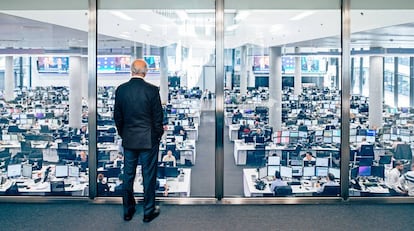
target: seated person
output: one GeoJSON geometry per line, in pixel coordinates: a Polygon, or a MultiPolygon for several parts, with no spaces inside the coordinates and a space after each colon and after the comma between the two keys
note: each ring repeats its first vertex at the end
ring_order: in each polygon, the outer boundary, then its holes
{"type": "Polygon", "coordinates": [[[120,196],[124,195],[123,194],[123,174],[120,174],[118,178],[118,180],[117,184],[114,189],[114,193],[112,194],[120,196]]]}
{"type": "Polygon", "coordinates": [[[119,151],[116,157],[113,162],[113,167],[121,167],[122,163],[123,165],[124,158],[123,154],[120,152],[119,151]]]}
{"type": "Polygon", "coordinates": [[[261,128],[257,128],[254,132],[251,133],[251,136],[256,137],[264,137],[264,133],[261,128]]]}
{"type": "Polygon", "coordinates": [[[308,131],[308,127],[305,125],[304,124],[302,121],[298,127],[298,131],[303,131],[307,132],[308,131]]]}
{"type": "Polygon", "coordinates": [[[286,186],[288,185],[287,182],[283,181],[281,176],[280,172],[276,170],[275,173],[275,180],[271,183],[271,187],[270,188],[273,193],[275,189],[275,188],[281,186],[286,186]]]}
{"type": "Polygon", "coordinates": [[[173,132],[174,135],[178,135],[180,131],[180,130],[184,130],[183,125],[182,127],[180,122],[176,122],[176,126],[175,124],[173,132]]]}
{"type": "Polygon", "coordinates": [[[392,147],[393,152],[395,152],[397,150],[397,146],[400,144],[404,144],[404,143],[401,138],[402,137],[397,137],[397,140],[393,142],[392,147]]]}
{"type": "Polygon", "coordinates": [[[84,125],[79,129],[77,130],[76,134],[79,135],[87,135],[88,134],[87,127],[88,126],[84,125]]]}
{"type": "Polygon", "coordinates": [[[162,158],[162,162],[173,162],[173,167],[176,167],[176,159],[173,155],[173,154],[171,150],[168,150],[166,155],[162,158]]]}
{"type": "Polygon", "coordinates": [[[317,160],[313,157],[312,152],[308,151],[307,153],[306,151],[305,158],[304,156],[303,161],[313,162],[317,160]]]}
{"type": "Polygon", "coordinates": [[[234,124],[238,123],[239,120],[242,119],[243,115],[242,117],[242,114],[241,114],[239,109],[237,109],[236,112],[233,113],[232,122],[234,124]]]}
{"type": "Polygon", "coordinates": [[[401,187],[401,188],[403,191],[403,192],[408,194],[408,196],[414,196],[414,164],[411,165],[411,170],[402,175],[399,180],[401,187]]]}
{"type": "Polygon", "coordinates": [[[339,186],[339,182],[338,184],[335,180],[335,176],[331,173],[328,173],[326,177],[327,182],[322,185],[322,186],[318,188],[317,193],[322,193],[324,190],[326,185],[327,186],[339,186]]]}
{"type": "Polygon", "coordinates": [[[107,195],[109,191],[109,187],[107,183],[104,179],[104,176],[101,172],[99,175],[98,173],[97,179],[98,177],[97,191],[99,196],[103,195],[107,195]]]}
{"type": "Polygon", "coordinates": [[[245,135],[250,133],[251,130],[248,124],[247,125],[245,121],[243,121],[242,126],[241,124],[239,130],[242,134],[246,134],[245,135]]]}
{"type": "Polygon", "coordinates": [[[79,155],[76,158],[76,162],[77,160],[79,164],[81,168],[82,173],[83,172],[85,172],[87,167],[88,167],[88,156],[85,151],[81,151],[79,155]]]}
{"type": "Polygon", "coordinates": [[[301,109],[297,115],[297,119],[306,119],[306,115],[304,111],[302,110],[301,109]]]}
{"type": "Polygon", "coordinates": [[[187,138],[187,132],[184,130],[180,130],[179,133],[179,135],[183,137],[183,140],[186,140],[187,138]]]}
{"type": "Polygon", "coordinates": [[[401,174],[404,169],[404,166],[402,162],[400,161],[396,161],[394,164],[394,168],[387,174],[385,180],[386,184],[390,190],[391,195],[404,195],[405,193],[400,184],[400,178],[401,174]]]}

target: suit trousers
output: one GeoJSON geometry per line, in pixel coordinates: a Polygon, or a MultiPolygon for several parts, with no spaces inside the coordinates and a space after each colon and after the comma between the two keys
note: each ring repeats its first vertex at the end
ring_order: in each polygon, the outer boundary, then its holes
{"type": "Polygon", "coordinates": [[[144,203],[143,205],[144,215],[150,215],[154,211],[155,207],[156,184],[158,155],[159,149],[159,145],[158,143],[151,148],[153,149],[143,149],[133,150],[124,148],[124,182],[123,184],[124,188],[123,201],[124,213],[128,213],[130,211],[135,208],[136,202],[134,196],[134,182],[136,174],[136,168],[138,163],[138,159],[140,158],[142,166],[143,185],[144,193],[144,203]]]}

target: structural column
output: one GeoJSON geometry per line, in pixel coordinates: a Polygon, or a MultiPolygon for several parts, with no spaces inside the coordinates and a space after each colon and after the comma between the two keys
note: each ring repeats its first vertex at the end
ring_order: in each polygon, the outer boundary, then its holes
{"type": "Polygon", "coordinates": [[[282,126],[282,71],[281,66],[282,68],[281,53],[281,47],[270,47],[270,60],[269,83],[269,124],[273,127],[275,131],[281,130],[282,126]]]}
{"type": "Polygon", "coordinates": [[[13,100],[14,98],[14,91],[15,85],[14,80],[13,61],[13,56],[6,56],[5,59],[5,82],[4,99],[7,101],[13,100]]]}
{"type": "MultiPolygon", "coordinates": [[[[81,97],[87,100],[88,98],[88,58],[86,57],[81,57],[81,77],[80,81],[81,87],[82,92],[81,97]]],[[[70,89],[71,91],[74,89],[70,89]]]]}
{"type": "Polygon", "coordinates": [[[409,77],[410,91],[409,103],[410,107],[414,107],[414,57],[410,57],[409,60],[409,68],[410,66],[409,77]]]}
{"type": "Polygon", "coordinates": [[[143,57],[143,48],[141,47],[133,47],[131,48],[133,56],[132,54],[131,56],[135,59],[142,59],[143,57]]]}
{"type": "Polygon", "coordinates": [[[247,55],[247,47],[242,45],[240,54],[241,56],[241,64],[240,77],[240,94],[242,95],[246,95],[247,91],[247,76],[248,72],[247,55]]]}
{"type": "Polygon", "coordinates": [[[82,89],[79,85],[82,81],[81,82],[82,75],[81,77],[82,72],[81,61],[81,56],[71,56],[69,60],[69,117],[69,127],[74,128],[80,128],[82,119],[81,120],[82,110],[82,89]]]}
{"type": "Polygon", "coordinates": [[[166,104],[168,101],[168,62],[167,51],[167,47],[161,47],[160,50],[160,95],[162,104],[166,104]]]}
{"type": "Polygon", "coordinates": [[[394,57],[394,85],[393,89],[394,101],[394,107],[398,107],[399,89],[399,74],[398,65],[399,61],[398,57],[394,57]]]}
{"type": "Polygon", "coordinates": [[[383,96],[382,92],[383,88],[383,78],[384,80],[383,71],[383,58],[380,56],[370,56],[369,79],[369,118],[368,116],[370,128],[378,128],[382,127],[382,122],[383,100],[383,96]]]}
{"type": "MultiPolygon", "coordinates": [[[[301,66],[301,56],[296,56],[295,59],[295,65],[294,82],[294,94],[296,95],[300,95],[302,92],[302,83],[301,66]]],[[[300,53],[300,49],[299,47],[295,47],[295,54],[299,54],[300,53]]]]}

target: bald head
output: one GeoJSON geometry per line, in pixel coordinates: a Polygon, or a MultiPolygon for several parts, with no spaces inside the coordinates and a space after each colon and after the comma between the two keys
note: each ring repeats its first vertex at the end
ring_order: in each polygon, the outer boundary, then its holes
{"type": "Polygon", "coordinates": [[[144,59],[137,59],[135,60],[134,60],[131,66],[131,75],[134,76],[138,76],[145,77],[146,75],[148,66],[144,59]]]}

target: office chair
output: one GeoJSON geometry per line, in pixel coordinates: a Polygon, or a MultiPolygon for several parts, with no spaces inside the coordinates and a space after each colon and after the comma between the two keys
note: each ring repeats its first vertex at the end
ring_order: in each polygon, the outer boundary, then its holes
{"type": "Polygon", "coordinates": [[[361,145],[361,147],[359,153],[360,156],[374,156],[374,145],[361,145]]]}
{"type": "Polygon", "coordinates": [[[277,186],[276,188],[275,186],[274,192],[274,196],[279,197],[289,196],[293,194],[291,186],[277,186]]]}
{"type": "Polygon", "coordinates": [[[22,141],[20,142],[21,152],[25,155],[29,155],[32,150],[31,146],[31,142],[29,141],[22,141]]]}
{"type": "Polygon", "coordinates": [[[51,181],[50,184],[51,194],[54,195],[65,195],[65,186],[64,181],[51,181]]]}
{"type": "Polygon", "coordinates": [[[320,193],[316,193],[317,196],[340,196],[340,186],[332,185],[328,186],[325,186],[323,191],[320,193]]]}
{"type": "Polygon", "coordinates": [[[265,145],[258,145],[260,144],[256,145],[254,153],[254,162],[255,166],[260,166],[260,167],[265,165],[266,161],[265,145]]]}
{"type": "Polygon", "coordinates": [[[28,156],[29,164],[31,164],[33,170],[41,170],[43,162],[43,153],[39,151],[37,151],[30,153],[28,156]]]}
{"type": "Polygon", "coordinates": [[[396,149],[394,153],[394,159],[396,160],[400,160],[403,164],[404,168],[403,173],[404,173],[410,170],[411,168],[410,166],[412,162],[412,151],[410,145],[411,144],[398,144],[396,149]]]}

